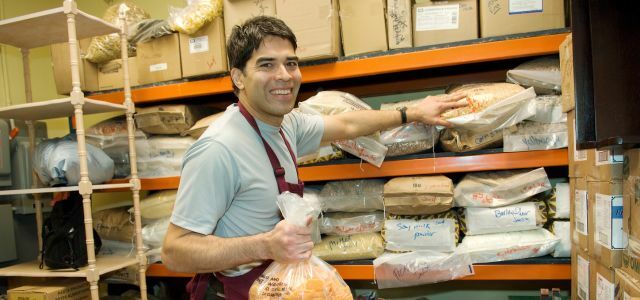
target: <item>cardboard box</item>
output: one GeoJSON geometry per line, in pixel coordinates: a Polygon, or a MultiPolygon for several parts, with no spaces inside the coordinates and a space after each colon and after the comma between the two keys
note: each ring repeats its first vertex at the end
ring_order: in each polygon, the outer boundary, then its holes
{"type": "Polygon", "coordinates": [[[78,279],[51,279],[40,285],[25,285],[8,290],[8,300],[52,300],[75,299],[88,299],[91,297],[90,293],[89,284],[86,280],[78,279]]]}
{"type": "Polygon", "coordinates": [[[632,253],[634,252],[628,250],[623,252],[622,259],[622,269],[629,274],[635,278],[640,278],[640,258],[639,253],[632,253]]]}
{"type": "Polygon", "coordinates": [[[189,77],[202,75],[219,73],[228,71],[227,55],[224,35],[223,20],[219,16],[210,23],[191,35],[180,33],[180,55],[183,77],[189,77]]]}
{"type": "Polygon", "coordinates": [[[640,149],[632,149],[625,152],[624,163],[624,167],[623,195],[624,199],[623,220],[623,229],[628,235],[629,239],[640,243],[640,149]]]}
{"type": "Polygon", "coordinates": [[[163,36],[137,45],[137,55],[138,79],[140,84],[146,84],[165,81],[178,79],[182,77],[180,55],[179,33],[174,34],[163,36]]]}
{"type": "Polygon", "coordinates": [[[589,167],[593,160],[593,156],[595,152],[586,150],[576,150],[575,119],[575,109],[567,113],[568,141],[569,169],[569,177],[576,177],[586,178],[589,171],[589,167]]]}
{"type": "Polygon", "coordinates": [[[223,0],[223,7],[225,36],[225,40],[228,40],[232,30],[235,25],[238,25],[253,17],[262,15],[271,16],[276,16],[276,7],[275,0],[223,0]]]}
{"type": "Polygon", "coordinates": [[[565,28],[564,1],[560,0],[542,1],[544,0],[480,0],[480,25],[481,37],[489,37],[559,28],[565,28]]]}
{"type": "Polygon", "coordinates": [[[413,31],[414,47],[446,43],[474,39],[478,38],[477,0],[453,0],[451,1],[427,1],[415,4],[413,11],[413,31]]]}
{"type": "Polygon", "coordinates": [[[588,205],[589,215],[589,246],[588,253],[591,257],[607,267],[614,268],[620,267],[622,263],[622,251],[627,247],[627,238],[622,229],[623,204],[622,189],[622,181],[612,181],[610,182],[588,182],[588,195],[589,201],[588,205]]]}
{"type": "Polygon", "coordinates": [[[576,296],[572,299],[578,299],[589,300],[590,290],[590,264],[589,257],[584,253],[578,249],[574,247],[572,248],[571,269],[572,267],[571,274],[572,279],[571,282],[571,294],[576,296]]]}
{"type": "Polygon", "coordinates": [[[298,47],[296,53],[300,60],[303,61],[326,58],[332,58],[339,57],[341,53],[340,36],[340,22],[338,14],[338,0],[300,0],[294,1],[280,0],[276,0],[276,16],[287,24],[296,35],[298,47]]]}
{"type": "Polygon", "coordinates": [[[138,129],[150,134],[178,134],[192,127],[196,121],[212,113],[212,110],[203,106],[176,104],[171,104],[167,105],[160,105],[148,107],[139,107],[134,117],[138,129]]]}
{"type": "MultiPolygon", "coordinates": [[[[54,77],[57,93],[63,95],[68,95],[71,91],[72,87],[71,68],[70,64],[69,43],[51,44],[51,55],[54,77]]],[[[94,64],[86,60],[82,59],[90,43],[90,39],[79,40],[79,52],[78,50],[79,58],[80,87],[82,91],[99,91],[98,76],[98,67],[94,64]]]]}
{"type": "Polygon", "coordinates": [[[387,0],[387,9],[386,14],[388,43],[389,49],[408,48],[413,47],[412,4],[412,0],[387,0]]]}
{"type": "Polygon", "coordinates": [[[590,271],[589,270],[590,294],[593,299],[614,299],[615,293],[615,270],[611,269],[604,265],[597,262],[598,261],[591,260],[589,265],[590,271]]]}
{"type": "Polygon", "coordinates": [[[561,95],[563,112],[569,112],[575,108],[575,88],[574,81],[573,58],[572,39],[572,35],[568,34],[564,41],[560,44],[559,51],[560,66],[562,83],[561,82],[562,97],[561,95]]]}
{"type": "Polygon", "coordinates": [[[570,178],[571,202],[570,201],[571,219],[571,229],[572,241],[576,248],[585,253],[588,253],[589,248],[588,243],[588,236],[592,229],[589,223],[588,205],[587,184],[585,178],[570,178]]]}
{"type": "MultiPolygon", "coordinates": [[[[124,86],[124,72],[122,63],[122,59],[116,59],[99,66],[98,74],[99,91],[123,88],[124,86]]],[[[128,58],[129,78],[130,86],[134,86],[139,85],[138,77],[137,60],[136,56],[128,58]]]]}
{"type": "Polygon", "coordinates": [[[385,0],[339,0],[340,12],[339,12],[341,23],[342,43],[345,56],[388,50],[385,19],[385,0]]]}
{"type": "Polygon", "coordinates": [[[640,297],[640,279],[633,276],[629,273],[622,269],[615,269],[615,286],[617,287],[616,292],[614,299],[629,299],[632,297],[640,297]]]}
{"type": "Polygon", "coordinates": [[[593,161],[589,161],[589,170],[587,176],[587,181],[602,181],[623,180],[624,154],[623,147],[618,146],[612,147],[593,149],[586,150],[593,153],[587,157],[593,157],[593,161]]]}

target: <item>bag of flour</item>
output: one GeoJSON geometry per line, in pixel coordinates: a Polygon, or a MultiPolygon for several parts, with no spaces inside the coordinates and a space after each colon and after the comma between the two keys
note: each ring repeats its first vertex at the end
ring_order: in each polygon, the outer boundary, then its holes
{"type": "Polygon", "coordinates": [[[458,248],[458,251],[469,254],[473,263],[487,263],[544,256],[553,252],[559,240],[555,235],[543,228],[533,230],[479,235],[471,236],[466,236],[458,248]]]}
{"type": "Polygon", "coordinates": [[[382,235],[385,240],[386,244],[385,248],[390,251],[399,252],[421,250],[429,250],[443,252],[450,252],[454,251],[458,243],[459,237],[459,225],[457,216],[452,210],[448,212],[426,216],[408,216],[388,215],[382,231],[382,235]]]}
{"type": "Polygon", "coordinates": [[[474,207],[463,208],[460,220],[462,231],[467,235],[478,235],[483,234],[505,232],[529,230],[542,227],[547,222],[547,206],[543,201],[537,202],[524,202],[496,208],[474,207]]]}

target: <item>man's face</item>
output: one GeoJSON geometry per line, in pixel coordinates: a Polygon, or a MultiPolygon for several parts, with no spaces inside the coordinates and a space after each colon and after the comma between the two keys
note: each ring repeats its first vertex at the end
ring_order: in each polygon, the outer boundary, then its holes
{"type": "Polygon", "coordinates": [[[246,64],[244,72],[236,69],[232,70],[232,75],[236,84],[240,90],[239,95],[241,101],[254,116],[262,121],[275,126],[279,126],[284,115],[288,113],[293,109],[301,81],[301,75],[298,65],[298,59],[291,43],[285,39],[273,36],[267,36],[260,47],[254,51],[251,57],[246,64]]]}

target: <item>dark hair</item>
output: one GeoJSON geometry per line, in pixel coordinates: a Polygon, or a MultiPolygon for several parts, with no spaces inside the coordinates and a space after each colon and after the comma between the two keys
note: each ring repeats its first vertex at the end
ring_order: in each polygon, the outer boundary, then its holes
{"type": "MultiPolygon", "coordinates": [[[[288,40],[292,44],[294,51],[297,49],[297,43],[295,35],[289,27],[281,20],[274,17],[266,16],[258,16],[245,21],[243,24],[234,26],[227,43],[227,53],[229,60],[230,68],[237,68],[244,72],[244,69],[254,50],[258,49],[263,41],[268,36],[276,36],[288,40]]],[[[238,90],[237,86],[232,82],[234,93],[237,94],[238,90]]]]}

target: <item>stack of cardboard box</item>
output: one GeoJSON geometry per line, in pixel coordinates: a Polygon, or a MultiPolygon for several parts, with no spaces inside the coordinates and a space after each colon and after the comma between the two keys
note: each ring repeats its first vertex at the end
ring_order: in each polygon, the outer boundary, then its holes
{"type": "Polygon", "coordinates": [[[563,75],[563,111],[568,112],[569,142],[569,171],[571,191],[571,227],[573,247],[572,254],[572,293],[578,299],[593,299],[598,295],[604,299],[619,299],[624,292],[631,296],[640,296],[637,285],[640,271],[637,258],[640,254],[640,250],[632,251],[632,247],[628,248],[629,234],[635,233],[630,239],[640,241],[640,223],[631,216],[640,214],[637,195],[640,188],[638,178],[640,174],[640,149],[625,150],[620,147],[612,147],[580,150],[576,150],[576,127],[575,104],[573,91],[572,41],[569,35],[560,47],[561,70],[563,75]],[[620,289],[626,283],[628,290],[620,289]]]}

